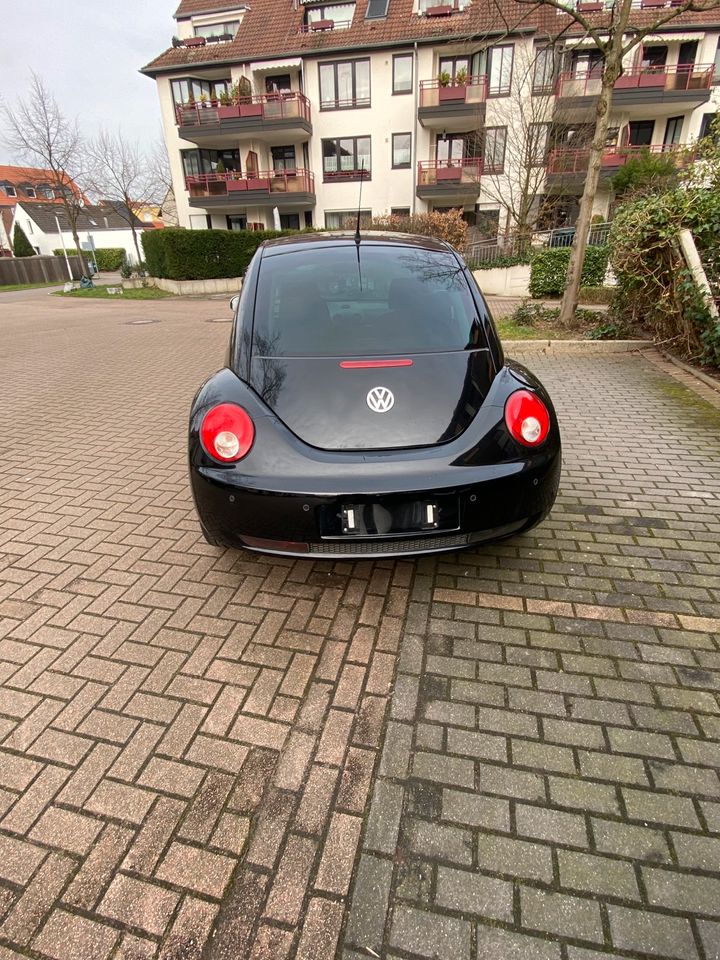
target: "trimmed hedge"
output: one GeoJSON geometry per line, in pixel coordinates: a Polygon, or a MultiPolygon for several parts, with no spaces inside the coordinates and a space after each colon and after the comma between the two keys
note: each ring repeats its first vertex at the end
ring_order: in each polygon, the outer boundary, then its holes
{"type": "MultiPolygon", "coordinates": [[[[122,265],[125,256],[125,252],[124,248],[96,248],[95,253],[98,269],[101,271],[118,271],[122,265]]],[[[63,256],[64,252],[61,247],[53,250],[53,254],[57,256],[63,256]]],[[[77,256],[77,250],[73,248],[68,248],[67,251],[68,256],[77,256]]],[[[82,255],[89,259],[90,251],[83,251],[82,255]]]]}
{"type": "MultiPolygon", "coordinates": [[[[531,273],[529,292],[533,298],[561,296],[565,288],[567,271],[570,254],[570,247],[545,249],[533,255],[531,263],[531,273]]],[[[594,287],[602,286],[607,268],[609,252],[608,246],[587,246],[581,281],[582,286],[594,287]]]]}
{"type": "Polygon", "coordinates": [[[192,230],[179,228],[166,228],[161,230],[143,231],[142,241],[148,273],[153,277],[181,280],[211,279],[239,277],[243,275],[258,246],[266,240],[297,233],[297,230],[265,231],[192,230]]]}

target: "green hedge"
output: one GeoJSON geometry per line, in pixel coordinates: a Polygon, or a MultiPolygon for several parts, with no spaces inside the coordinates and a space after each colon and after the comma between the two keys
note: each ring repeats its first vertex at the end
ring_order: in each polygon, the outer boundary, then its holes
{"type": "MultiPolygon", "coordinates": [[[[532,257],[529,291],[533,298],[561,296],[564,290],[570,253],[570,247],[544,249],[532,257]]],[[[581,281],[582,286],[602,286],[607,268],[609,251],[607,246],[587,246],[581,281]]]]}
{"type": "Polygon", "coordinates": [[[161,230],[143,231],[142,240],[149,276],[178,280],[210,279],[238,277],[243,275],[258,246],[266,240],[299,232],[294,230],[265,231],[189,230],[178,228],[166,228],[161,230]]]}
{"type": "MultiPolygon", "coordinates": [[[[120,269],[125,256],[125,252],[124,248],[104,248],[95,250],[97,264],[100,271],[116,271],[120,269]]],[[[73,248],[67,248],[68,257],[77,255],[77,250],[73,248]]],[[[53,250],[53,254],[57,256],[65,255],[61,247],[53,250]]],[[[83,256],[87,258],[91,255],[89,251],[83,251],[83,256]]]]}

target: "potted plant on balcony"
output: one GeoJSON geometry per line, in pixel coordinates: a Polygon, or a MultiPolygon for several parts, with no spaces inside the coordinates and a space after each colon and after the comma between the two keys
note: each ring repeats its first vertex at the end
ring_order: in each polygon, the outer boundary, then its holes
{"type": "Polygon", "coordinates": [[[462,177],[462,166],[460,162],[448,159],[445,166],[438,166],[436,170],[436,178],[438,182],[447,181],[459,181],[462,177]]]}
{"type": "Polygon", "coordinates": [[[240,116],[239,105],[232,102],[231,95],[225,91],[219,96],[218,119],[222,121],[228,119],[237,118],[240,116]]]}
{"type": "Polygon", "coordinates": [[[458,75],[464,71],[458,71],[454,84],[450,74],[446,71],[442,71],[438,76],[439,85],[439,103],[450,101],[464,101],[465,99],[467,76],[467,71],[464,70],[465,82],[461,84],[458,83],[458,75]]]}

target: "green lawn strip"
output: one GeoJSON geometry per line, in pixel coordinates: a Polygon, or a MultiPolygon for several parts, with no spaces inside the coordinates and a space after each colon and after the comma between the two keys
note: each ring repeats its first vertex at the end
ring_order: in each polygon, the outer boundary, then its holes
{"type": "Polygon", "coordinates": [[[545,327],[534,327],[516,324],[512,319],[506,317],[495,321],[501,340],[533,340],[537,339],[546,340],[581,338],[581,334],[574,334],[545,327]]]}
{"type": "Polygon", "coordinates": [[[146,287],[134,289],[127,289],[121,294],[109,294],[106,288],[97,286],[89,289],[80,289],[67,292],[58,291],[55,296],[90,299],[97,298],[121,302],[127,300],[153,300],[173,297],[173,294],[155,287],[146,287]]]}
{"type": "Polygon", "coordinates": [[[0,293],[21,291],[38,288],[62,286],[66,281],[56,281],[52,282],[33,283],[25,284],[13,284],[0,286],[0,293]]]}

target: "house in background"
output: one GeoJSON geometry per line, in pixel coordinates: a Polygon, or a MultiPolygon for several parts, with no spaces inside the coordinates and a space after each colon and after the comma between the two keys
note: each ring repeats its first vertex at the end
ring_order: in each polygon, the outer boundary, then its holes
{"type": "MultiPolygon", "coordinates": [[[[249,5],[231,0],[180,0],[174,45],[142,70],[157,83],[180,226],[192,228],[248,229],[272,226],[275,206],[283,227],[341,228],[357,209],[361,178],[363,214],[458,209],[475,229],[493,237],[507,228],[501,199],[530,165],[542,173],[537,209],[550,207],[561,223],[574,224],[588,160],[588,135],[593,123],[599,88],[597,53],[561,10],[502,0],[255,0],[249,5]],[[532,124],[530,159],[521,157],[513,134],[537,98],[548,98],[550,108],[532,124]]],[[[607,217],[612,195],[609,179],[636,151],[673,151],[701,137],[720,102],[720,9],[687,12],[650,35],[629,54],[616,90],[594,214],[607,217]]],[[[629,32],[658,19],[678,0],[635,0],[629,32]]],[[[607,21],[607,0],[570,0],[602,31],[607,21]]]]}
{"type": "MultiPolygon", "coordinates": [[[[73,249],[75,245],[69,223],[63,207],[53,203],[23,201],[16,204],[14,223],[21,226],[36,253],[43,255],[51,255],[64,244],[67,249],[73,249]]],[[[81,243],[92,243],[96,249],[123,248],[129,262],[138,262],[128,215],[122,216],[110,206],[86,204],[81,210],[77,226],[81,243]]],[[[137,232],[155,228],[154,223],[145,223],[133,215],[137,232]]]]}
{"type": "MultiPolygon", "coordinates": [[[[0,256],[11,254],[16,208],[19,203],[41,201],[54,207],[62,209],[62,197],[54,184],[54,176],[50,170],[40,168],[6,165],[0,165],[0,256]]],[[[85,202],[85,198],[78,187],[70,177],[65,177],[65,188],[85,202]]]]}

